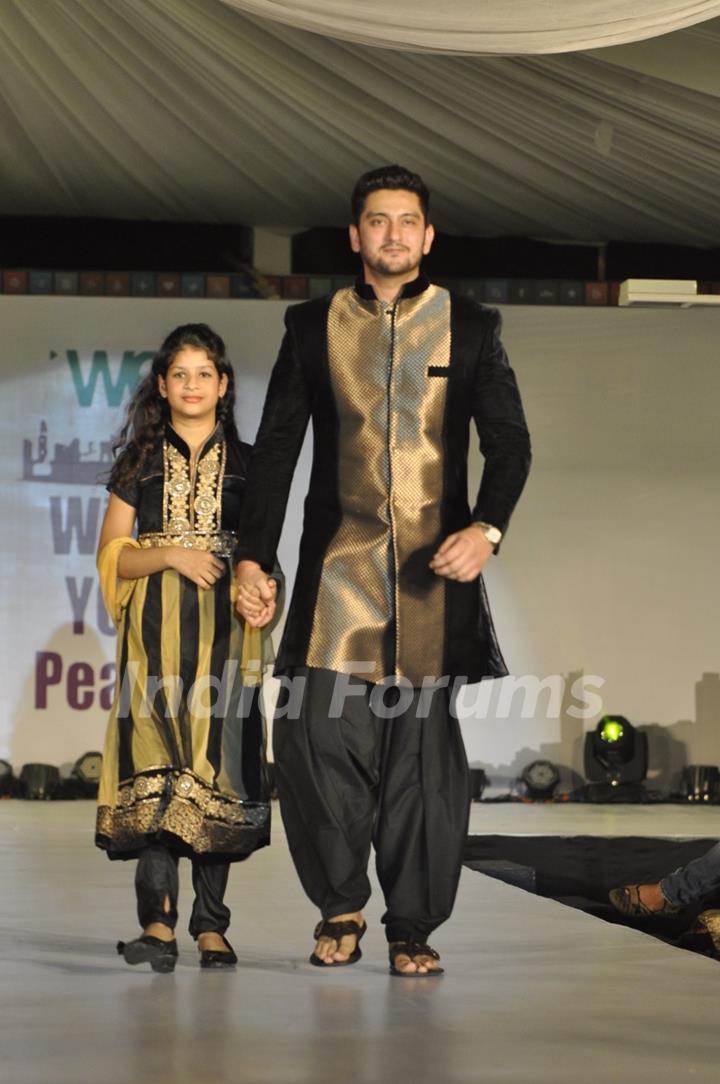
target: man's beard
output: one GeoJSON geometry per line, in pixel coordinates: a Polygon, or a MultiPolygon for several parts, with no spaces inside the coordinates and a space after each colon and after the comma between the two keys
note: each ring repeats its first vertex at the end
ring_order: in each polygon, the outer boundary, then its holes
{"type": "Polygon", "coordinates": [[[387,276],[404,275],[411,271],[419,269],[420,263],[419,259],[415,260],[412,253],[408,252],[405,260],[401,262],[391,263],[386,260],[380,252],[375,258],[369,259],[364,256],[364,261],[371,270],[379,274],[387,276]]]}

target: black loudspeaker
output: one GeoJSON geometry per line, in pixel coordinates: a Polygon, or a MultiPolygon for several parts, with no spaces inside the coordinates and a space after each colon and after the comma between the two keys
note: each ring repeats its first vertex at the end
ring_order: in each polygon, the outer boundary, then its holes
{"type": "Polygon", "coordinates": [[[8,761],[0,759],[0,798],[17,797],[19,792],[19,781],[15,778],[11,764],[8,761]]]}
{"type": "Polygon", "coordinates": [[[265,777],[268,795],[269,799],[277,799],[276,769],[274,761],[267,761],[265,765],[265,777]]]}
{"type": "Polygon", "coordinates": [[[53,799],[57,794],[60,788],[60,773],[57,767],[52,765],[31,763],[23,766],[19,777],[20,789],[20,796],[29,800],[46,800],[53,799]]]}
{"type": "Polygon", "coordinates": [[[681,792],[688,802],[702,802],[709,803],[717,800],[720,781],[720,771],[717,766],[707,765],[688,765],[683,770],[681,788],[681,792]]]}
{"type": "Polygon", "coordinates": [[[470,768],[471,798],[471,802],[480,802],[484,791],[489,781],[483,768],[470,768]]]}

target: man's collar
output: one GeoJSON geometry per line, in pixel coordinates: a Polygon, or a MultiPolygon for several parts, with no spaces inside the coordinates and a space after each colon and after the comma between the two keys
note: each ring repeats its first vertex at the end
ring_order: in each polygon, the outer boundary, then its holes
{"type": "MultiPolygon", "coordinates": [[[[398,295],[397,300],[411,298],[416,296],[423,292],[430,286],[430,282],[426,275],[420,273],[417,278],[404,284],[398,295]]],[[[365,300],[378,300],[377,296],[372,285],[365,282],[363,278],[357,278],[355,285],[355,290],[359,297],[365,300]]]]}

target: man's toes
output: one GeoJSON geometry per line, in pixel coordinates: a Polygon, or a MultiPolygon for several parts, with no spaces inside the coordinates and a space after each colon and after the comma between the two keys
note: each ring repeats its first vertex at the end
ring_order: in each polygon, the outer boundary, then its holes
{"type": "Polygon", "coordinates": [[[315,955],[326,963],[331,957],[331,948],[334,946],[335,942],[327,939],[323,939],[318,941],[315,948],[315,955]]]}
{"type": "Polygon", "coordinates": [[[356,943],[356,939],[352,936],[346,936],[341,938],[333,955],[336,962],[343,962],[347,960],[355,949],[356,943]]]}
{"type": "Polygon", "coordinates": [[[403,954],[397,956],[394,963],[395,969],[407,973],[413,973],[418,969],[416,963],[411,960],[409,956],[403,954]]]}

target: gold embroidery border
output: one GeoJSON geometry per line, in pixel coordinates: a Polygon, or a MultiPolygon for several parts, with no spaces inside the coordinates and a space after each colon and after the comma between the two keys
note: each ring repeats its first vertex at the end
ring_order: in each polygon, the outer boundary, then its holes
{"type": "Polygon", "coordinates": [[[147,836],[168,833],[180,839],[197,853],[248,852],[269,842],[270,822],[270,805],[266,803],[232,798],[213,790],[211,786],[188,769],[167,769],[149,773],[139,774],[119,786],[117,806],[98,806],[96,831],[99,838],[108,842],[110,850],[133,851],[147,845],[147,836]]]}
{"type": "Polygon", "coordinates": [[[238,536],[232,531],[223,530],[208,534],[204,534],[191,530],[182,533],[172,534],[161,532],[149,532],[139,536],[138,541],[142,548],[148,548],[168,546],[178,546],[212,552],[222,557],[231,558],[237,545],[238,536]]]}

